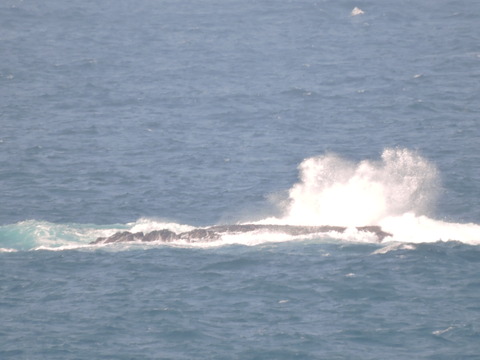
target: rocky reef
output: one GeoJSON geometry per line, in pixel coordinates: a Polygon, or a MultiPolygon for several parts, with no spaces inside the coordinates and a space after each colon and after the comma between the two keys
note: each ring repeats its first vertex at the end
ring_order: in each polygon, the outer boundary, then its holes
{"type": "MultiPolygon", "coordinates": [[[[128,231],[118,232],[108,237],[99,237],[90,244],[104,244],[122,242],[152,242],[156,241],[165,242],[170,242],[179,240],[189,242],[214,241],[219,240],[224,234],[232,234],[247,233],[261,231],[298,236],[331,232],[337,232],[342,233],[348,228],[337,226],[311,226],[279,225],[245,224],[240,225],[221,225],[202,228],[197,228],[190,231],[180,233],[176,233],[168,229],[156,230],[146,233],[141,232],[133,233],[128,231]]],[[[384,238],[392,235],[382,230],[379,226],[366,226],[355,228],[359,231],[371,233],[375,234],[380,243],[384,238]]]]}

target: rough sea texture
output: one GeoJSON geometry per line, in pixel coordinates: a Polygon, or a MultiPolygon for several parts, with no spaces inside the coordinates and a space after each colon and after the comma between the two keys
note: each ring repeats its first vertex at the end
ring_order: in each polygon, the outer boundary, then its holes
{"type": "Polygon", "coordinates": [[[480,359],[480,1],[363,1],[206,1],[122,0],[114,1],[4,0],[0,4],[0,359],[480,359]],[[213,242],[89,245],[94,239],[120,231],[145,232],[167,228],[178,233],[198,227],[242,223],[346,226],[351,231],[313,236],[289,236],[277,233],[229,234],[213,242]],[[394,235],[380,243],[354,230],[356,226],[378,225],[394,235]]]}

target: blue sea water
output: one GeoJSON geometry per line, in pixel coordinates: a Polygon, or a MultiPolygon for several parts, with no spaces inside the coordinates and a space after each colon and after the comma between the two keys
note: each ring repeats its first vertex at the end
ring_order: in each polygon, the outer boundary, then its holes
{"type": "Polygon", "coordinates": [[[2,0],[0,10],[0,359],[480,359],[480,101],[480,3],[475,1],[428,0],[404,1],[216,1],[120,0],[116,1],[2,0]],[[229,234],[214,242],[89,245],[95,238],[126,230],[146,232],[164,228],[180,231],[213,225],[249,222],[302,225],[336,225],[349,227],[344,234],[296,237],[273,233],[229,234]],[[378,225],[393,235],[380,243],[354,229],[366,225],[378,225]]]}

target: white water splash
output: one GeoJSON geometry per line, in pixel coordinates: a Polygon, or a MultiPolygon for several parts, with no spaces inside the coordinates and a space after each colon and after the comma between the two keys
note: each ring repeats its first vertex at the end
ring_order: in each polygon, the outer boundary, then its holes
{"type": "MultiPolygon", "coordinates": [[[[379,225],[383,230],[393,234],[392,238],[387,236],[386,241],[414,242],[412,243],[456,240],[471,244],[480,244],[480,225],[449,223],[430,218],[429,214],[437,198],[439,186],[438,172],[435,166],[416,152],[406,149],[385,149],[379,161],[365,160],[357,163],[346,160],[334,154],[330,154],[306,159],[299,166],[299,182],[289,190],[289,198],[282,217],[262,219],[259,223],[267,223],[301,225],[334,225],[352,228],[356,226],[379,225]]],[[[351,236],[344,240],[353,240],[351,236]]],[[[369,241],[363,238],[359,241],[369,241]]]]}
{"type": "Polygon", "coordinates": [[[400,216],[387,217],[378,223],[384,230],[393,234],[393,237],[387,239],[391,241],[398,241],[414,243],[418,243],[442,241],[460,241],[467,244],[474,245],[480,244],[480,225],[471,223],[451,223],[433,219],[423,216],[417,216],[412,213],[407,213],[400,216]]]}
{"type": "Polygon", "coordinates": [[[105,225],[101,226],[92,224],[58,224],[45,221],[27,220],[15,224],[5,225],[0,227],[0,242],[2,242],[2,248],[1,252],[7,252],[11,250],[64,250],[82,248],[88,246],[89,243],[98,237],[106,237],[114,234],[115,232],[125,230],[124,225],[105,225]]]}
{"type": "MultiPolygon", "coordinates": [[[[411,249],[406,247],[397,247],[396,243],[418,243],[455,240],[474,245],[480,244],[480,224],[449,223],[429,217],[429,210],[433,207],[438,191],[438,173],[435,166],[415,152],[407,149],[385,149],[379,161],[366,160],[356,163],[331,154],[306,159],[299,166],[299,181],[291,187],[287,201],[279,201],[283,210],[283,216],[267,218],[257,222],[266,224],[305,225],[319,226],[326,225],[347,227],[346,231],[296,236],[269,231],[224,234],[218,241],[190,243],[182,239],[171,243],[133,243],[111,246],[118,250],[134,247],[167,246],[196,247],[205,248],[236,244],[251,246],[267,243],[321,238],[327,241],[334,239],[352,242],[375,243],[379,240],[375,234],[358,230],[355,226],[379,225],[385,231],[394,235],[384,239],[386,246],[384,250],[379,249],[375,253],[379,254],[399,249],[411,249]]],[[[142,218],[133,223],[105,225],[81,224],[57,224],[41,221],[30,220],[0,227],[1,252],[13,252],[19,250],[60,250],[97,247],[89,243],[99,237],[108,237],[118,231],[142,232],[147,233],[154,230],[167,229],[179,233],[191,231],[193,226],[154,219],[142,218]]]]}
{"type": "Polygon", "coordinates": [[[377,225],[381,219],[410,212],[423,213],[428,210],[436,196],[437,172],[434,166],[414,152],[404,149],[386,149],[383,153],[380,161],[373,161],[365,160],[359,163],[350,162],[332,154],[306,159],[299,165],[300,175],[300,182],[294,185],[289,192],[290,203],[285,215],[282,220],[286,223],[303,225],[322,224],[345,226],[356,226],[377,225]]]}
{"type": "Polygon", "coordinates": [[[126,224],[130,226],[129,231],[133,233],[140,232],[147,233],[156,230],[163,229],[167,229],[176,233],[188,232],[196,228],[195,227],[188,225],[148,218],[141,218],[134,223],[126,224]]]}

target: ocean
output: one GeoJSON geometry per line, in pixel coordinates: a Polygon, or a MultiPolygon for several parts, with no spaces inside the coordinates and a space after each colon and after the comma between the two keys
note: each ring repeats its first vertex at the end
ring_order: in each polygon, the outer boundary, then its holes
{"type": "Polygon", "coordinates": [[[480,359],[480,1],[408,0],[402,2],[329,0],[245,1],[119,0],[115,1],[2,0],[0,8],[0,359],[480,359]],[[232,223],[263,225],[249,232],[228,231],[214,238],[180,238],[170,241],[125,241],[91,244],[120,232],[147,234],[164,229],[181,235],[232,223]],[[304,234],[276,231],[285,227],[336,226],[345,230],[304,234]],[[376,225],[389,235],[382,239],[359,229],[376,225]]]}

